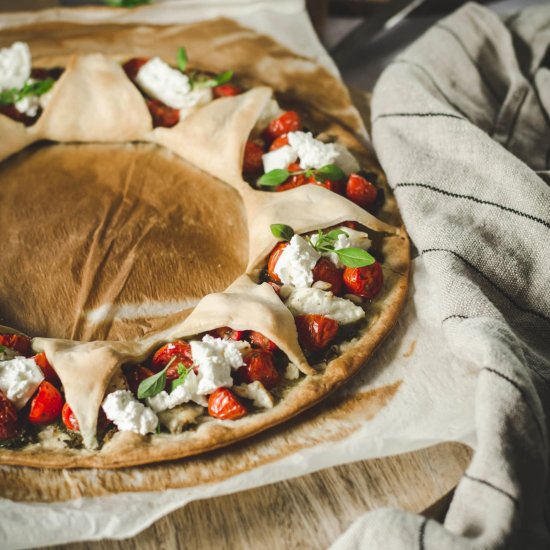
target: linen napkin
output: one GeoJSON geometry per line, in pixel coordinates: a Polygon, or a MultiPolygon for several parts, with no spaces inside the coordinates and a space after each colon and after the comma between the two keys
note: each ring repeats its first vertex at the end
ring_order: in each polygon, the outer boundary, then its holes
{"type": "Polygon", "coordinates": [[[374,145],[398,200],[408,230],[427,271],[440,306],[439,315],[448,346],[455,355],[478,366],[475,406],[477,445],[474,457],[458,486],[443,525],[424,517],[392,509],[377,510],[360,518],[331,546],[335,550],[355,548],[382,548],[387,549],[550,548],[549,427],[550,399],[550,44],[550,5],[530,8],[503,19],[477,4],[468,4],[436,24],[387,68],[374,89],[372,120],[374,145]]]}

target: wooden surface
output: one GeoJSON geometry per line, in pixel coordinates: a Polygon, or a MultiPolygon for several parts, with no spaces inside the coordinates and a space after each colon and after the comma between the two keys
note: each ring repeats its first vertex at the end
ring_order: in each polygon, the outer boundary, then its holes
{"type": "Polygon", "coordinates": [[[80,543],[54,547],[75,550],[128,550],[136,548],[143,550],[166,548],[205,550],[214,548],[218,550],[231,549],[255,550],[261,548],[272,550],[298,548],[302,550],[326,548],[357,518],[367,511],[384,506],[392,506],[442,519],[448,501],[445,497],[455,486],[470,460],[471,451],[463,445],[445,443],[425,450],[387,458],[370,460],[332,468],[306,476],[231,495],[195,502],[165,517],[135,537],[120,541],[105,541],[80,543]]]}

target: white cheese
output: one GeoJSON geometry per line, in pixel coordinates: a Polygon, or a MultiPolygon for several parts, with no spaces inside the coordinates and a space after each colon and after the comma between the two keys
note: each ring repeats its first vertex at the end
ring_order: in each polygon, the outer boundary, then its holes
{"type": "Polygon", "coordinates": [[[288,380],[296,380],[300,377],[300,372],[298,368],[295,364],[291,363],[289,363],[286,367],[286,368],[284,372],[284,378],[288,380]]]}
{"type": "Polygon", "coordinates": [[[9,360],[0,362],[0,388],[7,398],[14,403],[17,409],[21,409],[32,396],[44,378],[42,371],[32,358],[27,358],[20,356],[9,360]]]}
{"type": "Polygon", "coordinates": [[[231,375],[231,369],[237,369],[244,365],[242,352],[249,347],[248,343],[244,342],[215,338],[209,335],[205,335],[201,341],[190,341],[192,355],[194,364],[198,367],[198,383],[196,393],[199,395],[207,395],[211,393],[216,389],[220,387],[230,387],[234,384],[231,375]]]}
{"type": "Polygon", "coordinates": [[[198,385],[198,377],[192,369],[187,375],[184,382],[178,386],[170,393],[163,391],[156,395],[146,400],[148,406],[156,413],[171,409],[179,405],[192,401],[203,406],[207,405],[206,399],[201,395],[197,395],[198,385]]]}
{"type": "Polygon", "coordinates": [[[14,88],[20,90],[30,77],[31,71],[31,56],[29,48],[27,44],[22,42],[15,42],[11,47],[0,49],[0,91],[9,90],[14,88]]]}
{"type": "Polygon", "coordinates": [[[337,321],[342,324],[348,324],[356,322],[365,317],[365,313],[362,308],[345,299],[334,296],[331,292],[329,292],[314,288],[296,288],[285,302],[285,304],[294,316],[309,314],[319,314],[337,321]]]}
{"type": "Polygon", "coordinates": [[[249,384],[243,384],[239,386],[235,386],[234,389],[235,393],[239,396],[253,401],[253,405],[259,408],[274,408],[275,400],[272,394],[264,387],[262,383],[258,381],[255,381],[249,384]]]}
{"type": "Polygon", "coordinates": [[[162,102],[172,108],[181,110],[183,115],[193,107],[207,103],[212,100],[212,92],[211,88],[201,88],[193,89],[190,81],[187,75],[178,70],[173,68],[158,57],[153,57],[139,69],[135,79],[140,88],[149,96],[162,102]]]}
{"type": "MultiPolygon", "coordinates": [[[[339,234],[334,244],[335,251],[347,248],[360,248],[364,250],[368,250],[372,244],[366,232],[354,230],[344,226],[336,228],[345,232],[345,234],[339,234]]],[[[333,252],[323,252],[322,255],[329,258],[337,267],[341,268],[345,266],[340,261],[337,254],[333,252]]],[[[313,245],[317,244],[318,238],[318,234],[313,234],[310,238],[313,245]]]]}
{"type": "Polygon", "coordinates": [[[298,156],[294,150],[288,144],[279,148],[264,154],[262,157],[263,167],[265,173],[275,169],[286,169],[289,164],[293,163],[297,160],[298,156]]]}
{"type": "Polygon", "coordinates": [[[112,421],[120,431],[129,431],[143,435],[154,432],[158,425],[158,418],[153,411],[134,398],[132,392],[125,390],[118,390],[107,395],[103,402],[102,407],[108,419],[112,421]]]}
{"type": "Polygon", "coordinates": [[[289,285],[300,288],[305,287],[309,287],[313,282],[313,275],[312,271],[321,256],[319,252],[314,248],[302,237],[298,235],[294,235],[291,239],[289,245],[285,247],[276,264],[274,271],[284,285],[289,285]]]}
{"type": "Polygon", "coordinates": [[[255,125],[254,129],[252,133],[253,137],[259,135],[262,131],[266,129],[270,122],[280,117],[284,112],[280,107],[277,100],[272,98],[265,106],[262,111],[255,125]]]}
{"type": "Polygon", "coordinates": [[[41,104],[40,96],[32,95],[27,95],[17,102],[15,104],[16,109],[21,113],[23,113],[30,117],[34,117],[38,112],[38,110],[41,104]]]}

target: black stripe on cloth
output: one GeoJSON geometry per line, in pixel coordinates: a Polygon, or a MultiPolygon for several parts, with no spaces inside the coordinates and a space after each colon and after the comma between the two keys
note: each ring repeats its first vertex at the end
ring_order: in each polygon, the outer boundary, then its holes
{"type": "Polygon", "coordinates": [[[450,99],[445,93],[428,70],[420,64],[406,59],[399,58],[394,60],[391,64],[403,64],[411,66],[416,68],[420,70],[430,81],[434,87],[446,102],[457,111],[465,118],[468,118],[466,114],[454,103],[450,99]]]}
{"type": "Polygon", "coordinates": [[[424,540],[426,527],[428,520],[428,518],[424,518],[421,524],[419,529],[418,542],[419,550],[425,550],[425,544],[424,540]]]}
{"type": "Polygon", "coordinates": [[[384,118],[401,117],[439,117],[452,118],[464,121],[468,120],[457,115],[451,113],[429,112],[410,113],[402,112],[397,112],[395,113],[384,113],[376,116],[372,121],[373,124],[379,120],[384,118]]]}
{"type": "Polygon", "coordinates": [[[492,206],[525,218],[540,224],[550,229],[550,222],[527,213],[517,210],[513,208],[490,201],[485,200],[469,195],[450,192],[428,184],[415,182],[399,182],[392,188],[394,189],[412,187],[416,187],[430,190],[450,197],[468,200],[481,204],[492,206]]]}
{"type": "Polygon", "coordinates": [[[440,23],[434,25],[434,27],[445,31],[451,35],[461,47],[465,54],[472,64],[477,70],[483,82],[486,87],[491,93],[494,98],[500,105],[501,101],[498,95],[492,86],[490,80],[486,76],[480,69],[474,58],[473,58],[468,49],[460,37],[455,31],[440,23]]]}
{"type": "Polygon", "coordinates": [[[531,406],[530,401],[526,392],[522,386],[517,382],[511,378],[496,370],[490,367],[484,367],[482,370],[493,374],[497,376],[506,381],[519,392],[527,408],[530,412],[535,422],[535,425],[539,431],[539,435],[543,438],[543,429],[538,417],[533,410],[531,406]]]}
{"type": "Polygon", "coordinates": [[[511,500],[516,507],[519,507],[519,498],[515,497],[503,489],[483,479],[471,476],[466,473],[462,476],[467,479],[481,484],[491,488],[497,492],[505,496],[510,500],[511,500]]]}
{"type": "Polygon", "coordinates": [[[442,324],[451,319],[468,319],[469,317],[465,315],[458,314],[454,314],[446,317],[442,320],[442,324]]]}
{"type": "Polygon", "coordinates": [[[421,255],[437,252],[445,252],[453,255],[463,262],[471,269],[481,276],[483,278],[494,288],[501,294],[513,305],[520,311],[527,313],[542,319],[549,323],[550,323],[550,318],[539,312],[521,306],[507,293],[502,289],[478,268],[458,253],[450,249],[438,248],[430,248],[432,249],[427,249],[420,252],[421,255]]]}

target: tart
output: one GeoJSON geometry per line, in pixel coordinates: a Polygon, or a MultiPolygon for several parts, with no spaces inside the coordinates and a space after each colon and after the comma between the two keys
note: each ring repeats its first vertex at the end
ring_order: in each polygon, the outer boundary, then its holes
{"type": "Polygon", "coordinates": [[[183,320],[127,341],[81,341],[27,336],[7,327],[0,328],[0,463],[48,467],[119,467],[192,456],[242,439],[287,420],[322,399],[356,373],[395,323],[406,294],[410,248],[404,229],[390,222],[399,219],[393,202],[385,196],[380,171],[362,170],[354,155],[333,136],[315,133],[315,121],[293,108],[280,105],[271,88],[240,83],[238,74],[190,68],[184,48],[177,50],[172,64],[157,57],[113,59],[97,53],[73,56],[49,90],[49,98],[30,125],[11,110],[0,114],[0,161],[45,138],[57,142],[148,142],[166,148],[237,191],[244,205],[248,227],[248,259],[244,273],[224,290],[206,294],[183,320]],[[52,448],[53,438],[61,443],[52,448]]]}

